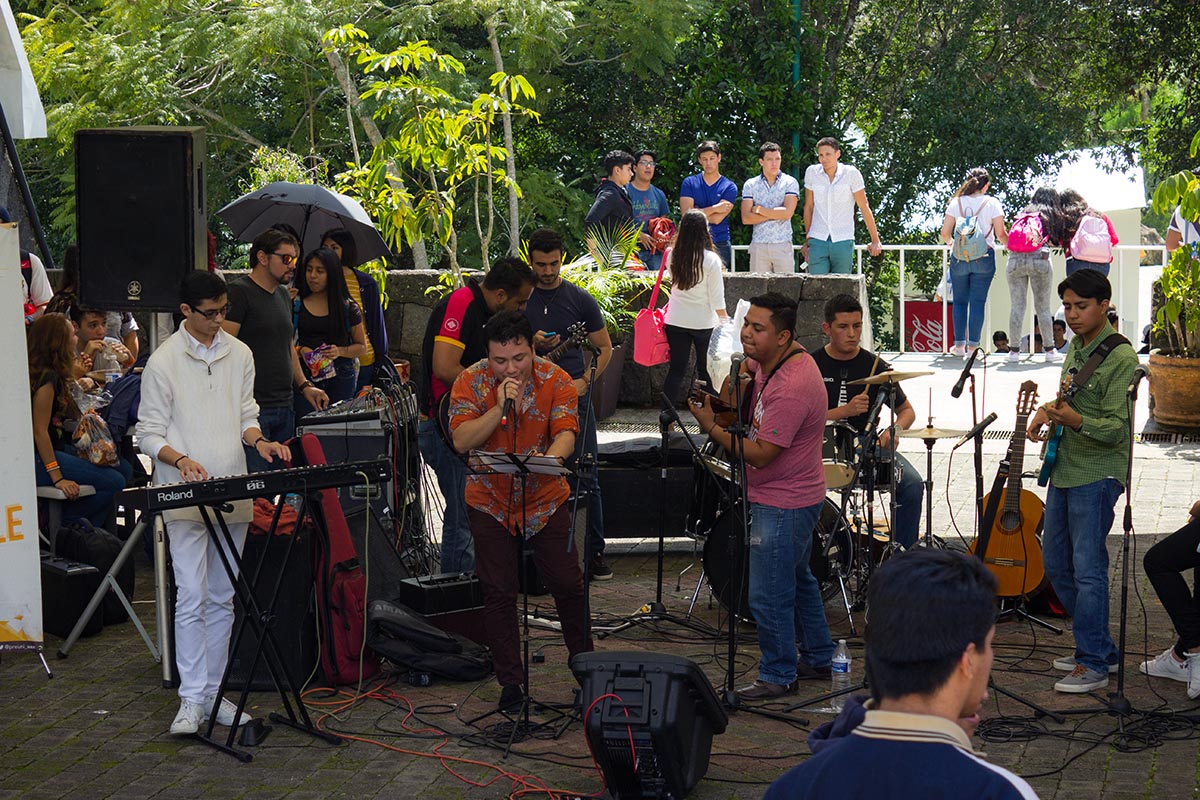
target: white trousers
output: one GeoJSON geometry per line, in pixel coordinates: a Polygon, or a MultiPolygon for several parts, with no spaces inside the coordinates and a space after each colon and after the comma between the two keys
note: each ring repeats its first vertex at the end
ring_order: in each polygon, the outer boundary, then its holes
{"type": "Polygon", "coordinates": [[[749,248],[750,272],[764,272],[780,274],[792,274],[796,271],[794,250],[791,242],[782,242],[778,243],[750,243],[749,248]]]}
{"type": "MultiPolygon", "coordinates": [[[[174,630],[176,662],[180,679],[179,696],[197,704],[216,693],[228,660],[231,633],[234,619],[234,591],[217,549],[217,544],[203,523],[180,520],[166,523],[177,590],[174,630]]],[[[228,528],[240,555],[247,535],[248,523],[229,523],[228,528]]],[[[221,547],[229,558],[227,547],[222,543],[221,547]]],[[[236,561],[229,559],[236,572],[236,561]]]]}

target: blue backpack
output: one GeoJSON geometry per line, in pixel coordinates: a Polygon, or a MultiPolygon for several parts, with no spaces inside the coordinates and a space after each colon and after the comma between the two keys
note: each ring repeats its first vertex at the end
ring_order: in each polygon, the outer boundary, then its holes
{"type": "Polygon", "coordinates": [[[958,198],[960,214],[955,224],[952,248],[952,255],[959,261],[964,262],[978,260],[987,255],[989,249],[986,237],[991,223],[980,218],[980,213],[986,205],[982,206],[975,214],[964,216],[962,206],[961,197],[958,198]]]}

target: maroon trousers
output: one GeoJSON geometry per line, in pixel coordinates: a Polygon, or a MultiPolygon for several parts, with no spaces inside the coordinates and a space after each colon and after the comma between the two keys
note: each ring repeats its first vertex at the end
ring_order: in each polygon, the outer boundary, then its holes
{"type": "MultiPolygon", "coordinates": [[[[519,560],[522,551],[521,538],[506,530],[493,516],[469,507],[468,515],[475,546],[475,570],[482,585],[484,600],[484,614],[496,677],[501,686],[523,685],[517,605],[519,586],[519,560]]],[[[567,550],[570,520],[569,503],[564,503],[553,514],[544,528],[528,540],[536,566],[554,599],[566,645],[571,656],[593,650],[589,621],[584,616],[584,584],[576,549],[567,550]]]]}

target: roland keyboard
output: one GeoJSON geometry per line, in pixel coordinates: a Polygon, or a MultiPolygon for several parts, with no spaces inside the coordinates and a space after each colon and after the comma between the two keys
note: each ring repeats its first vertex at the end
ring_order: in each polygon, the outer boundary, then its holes
{"type": "Polygon", "coordinates": [[[297,493],[362,484],[367,481],[373,484],[391,480],[392,466],[386,457],[373,460],[284,469],[248,475],[217,478],[198,482],[155,485],[124,490],[121,494],[121,504],[144,512],[153,513],[174,509],[216,505],[255,497],[297,493]]]}

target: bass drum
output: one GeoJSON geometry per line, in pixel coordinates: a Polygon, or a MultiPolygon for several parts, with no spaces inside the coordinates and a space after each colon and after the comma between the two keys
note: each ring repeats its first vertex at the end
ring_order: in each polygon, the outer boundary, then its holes
{"type": "MultiPolygon", "coordinates": [[[[852,561],[852,539],[850,529],[840,512],[839,506],[827,498],[822,505],[817,523],[812,534],[813,538],[809,566],[820,587],[822,599],[827,601],[838,594],[840,588],[837,580],[838,566],[842,575],[849,574],[852,561]]],[[[702,561],[708,583],[722,606],[729,610],[731,597],[731,581],[741,583],[733,577],[732,559],[730,555],[730,538],[735,530],[740,530],[740,504],[730,512],[722,513],[711,526],[705,544],[702,561]]],[[[748,598],[748,587],[741,587],[741,618],[751,620],[748,598]]]]}

